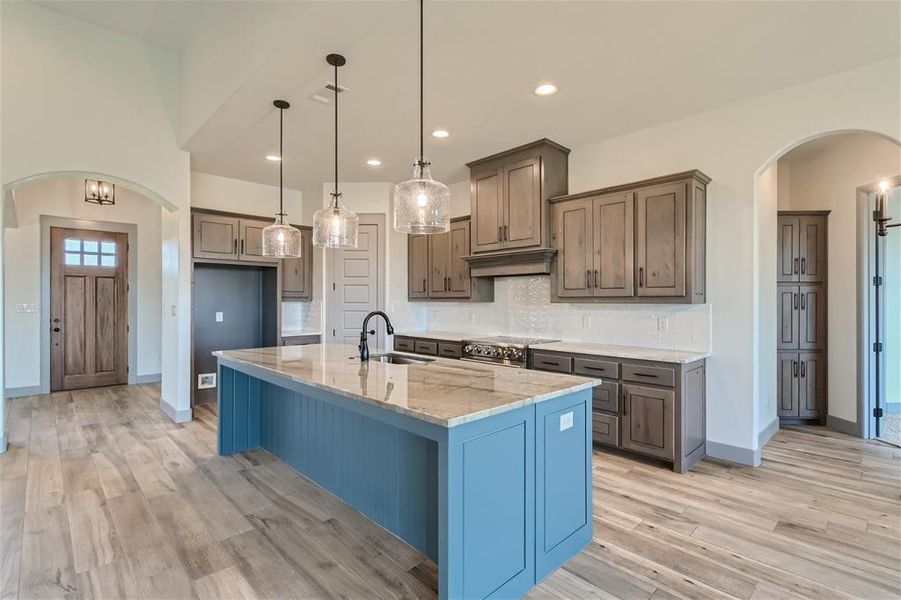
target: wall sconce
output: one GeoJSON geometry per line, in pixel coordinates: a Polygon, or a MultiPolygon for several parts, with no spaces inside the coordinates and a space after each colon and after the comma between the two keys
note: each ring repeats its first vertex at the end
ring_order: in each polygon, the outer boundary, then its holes
{"type": "Polygon", "coordinates": [[[85,179],[85,202],[101,205],[115,205],[115,184],[110,183],[99,180],[85,179]]]}

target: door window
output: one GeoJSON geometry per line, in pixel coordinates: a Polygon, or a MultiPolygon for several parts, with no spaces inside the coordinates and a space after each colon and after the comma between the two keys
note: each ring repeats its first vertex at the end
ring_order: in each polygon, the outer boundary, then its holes
{"type": "Polygon", "coordinates": [[[67,238],[64,242],[64,264],[71,266],[86,266],[115,267],[117,263],[117,243],[113,241],[106,241],[72,238],[67,238]]]}

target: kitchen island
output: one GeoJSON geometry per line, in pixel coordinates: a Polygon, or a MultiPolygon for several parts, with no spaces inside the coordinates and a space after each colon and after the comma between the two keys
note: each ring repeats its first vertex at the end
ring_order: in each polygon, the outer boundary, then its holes
{"type": "Polygon", "coordinates": [[[592,536],[591,465],[591,388],[601,382],[595,379],[437,358],[411,364],[393,364],[372,360],[361,363],[352,345],[312,345],[215,352],[219,360],[219,454],[228,454],[257,447],[264,448],[437,562],[440,598],[518,598],[587,544],[592,536]]]}

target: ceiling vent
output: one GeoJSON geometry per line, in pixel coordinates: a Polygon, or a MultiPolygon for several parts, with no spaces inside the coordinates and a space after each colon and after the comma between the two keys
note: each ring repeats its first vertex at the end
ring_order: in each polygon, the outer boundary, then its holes
{"type": "Polygon", "coordinates": [[[326,82],[324,88],[320,91],[315,92],[308,96],[307,98],[312,101],[323,104],[328,104],[332,102],[333,95],[337,90],[337,93],[342,94],[350,90],[346,87],[339,84],[336,89],[334,82],[326,82]]]}

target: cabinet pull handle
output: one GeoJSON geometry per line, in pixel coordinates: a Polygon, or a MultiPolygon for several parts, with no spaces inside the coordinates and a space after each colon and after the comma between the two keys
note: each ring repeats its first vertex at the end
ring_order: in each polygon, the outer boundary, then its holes
{"type": "Polygon", "coordinates": [[[798,365],[797,361],[792,360],[792,371],[793,377],[797,378],[798,376],[798,365]]]}
{"type": "Polygon", "coordinates": [[[599,277],[598,275],[598,271],[596,268],[594,271],[594,287],[597,288],[599,287],[598,282],[599,277]]]}
{"type": "Polygon", "coordinates": [[[427,287],[427,283],[426,278],[423,278],[423,282],[422,287],[423,292],[426,292],[428,288],[427,287]]]}
{"type": "Polygon", "coordinates": [[[792,294],[793,298],[793,307],[794,309],[798,309],[799,305],[798,304],[798,296],[797,292],[792,294]]]}
{"type": "Polygon", "coordinates": [[[503,241],[503,226],[499,226],[498,229],[498,242],[503,241]]]}
{"type": "Polygon", "coordinates": [[[241,253],[242,255],[245,254],[245,241],[243,238],[241,241],[241,253]]]}
{"type": "Polygon", "coordinates": [[[798,272],[798,268],[799,260],[797,257],[793,259],[793,268],[792,272],[793,274],[797,274],[798,272]]]}
{"type": "Polygon", "coordinates": [[[807,306],[806,298],[806,294],[800,294],[801,308],[801,310],[806,310],[807,306]]]}
{"type": "Polygon", "coordinates": [[[590,269],[586,269],[586,288],[591,288],[591,271],[590,269]]]}
{"type": "Polygon", "coordinates": [[[509,226],[505,225],[503,227],[503,237],[504,241],[508,241],[508,227],[509,226]]]}
{"type": "Polygon", "coordinates": [[[629,396],[629,394],[624,388],[623,393],[623,414],[624,416],[628,414],[629,396]]]}
{"type": "Polygon", "coordinates": [[[643,267],[639,267],[639,287],[643,287],[644,283],[644,269],[643,267]]]}
{"type": "Polygon", "coordinates": [[[806,361],[801,361],[800,366],[801,366],[800,373],[801,378],[806,378],[806,361]]]}
{"type": "Polygon", "coordinates": [[[806,274],[806,259],[807,258],[803,257],[801,259],[801,272],[802,274],[806,274]]]}
{"type": "Polygon", "coordinates": [[[657,378],[660,376],[653,374],[648,374],[636,372],[632,374],[637,377],[650,378],[657,378]]]}
{"type": "Polygon", "coordinates": [[[237,244],[238,242],[236,238],[234,239],[233,240],[233,254],[237,254],[237,244]]]}

